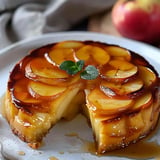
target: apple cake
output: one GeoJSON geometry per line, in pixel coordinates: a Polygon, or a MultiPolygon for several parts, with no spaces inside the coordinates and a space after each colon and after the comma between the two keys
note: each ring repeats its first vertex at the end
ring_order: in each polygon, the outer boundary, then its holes
{"type": "Polygon", "coordinates": [[[82,113],[87,118],[92,129],[97,153],[101,154],[112,150],[122,148],[136,142],[150,133],[155,127],[157,123],[159,115],[160,84],[158,74],[150,63],[141,56],[134,52],[116,45],[107,44],[99,42],[89,41],[65,41],[47,45],[33,50],[26,56],[16,64],[10,74],[5,99],[5,107],[4,105],[5,116],[14,134],[27,143],[31,148],[39,148],[43,138],[54,125],[61,119],[69,120],[75,117],[78,113],[82,113]]]}

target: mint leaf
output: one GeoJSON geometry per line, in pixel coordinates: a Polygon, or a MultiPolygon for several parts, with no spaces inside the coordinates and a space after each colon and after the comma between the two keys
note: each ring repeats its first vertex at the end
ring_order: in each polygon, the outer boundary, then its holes
{"type": "Polygon", "coordinates": [[[80,71],[83,69],[84,65],[84,61],[82,60],[78,60],[80,61],[76,62],[77,69],[80,71]]]}
{"type": "Polygon", "coordinates": [[[84,61],[82,60],[77,61],[79,62],[75,62],[68,60],[69,61],[65,61],[60,64],[59,68],[67,72],[68,74],[73,75],[81,71],[80,76],[82,79],[89,80],[96,79],[98,77],[99,73],[97,69],[95,69],[97,68],[91,65],[89,65],[83,70],[84,65],[84,61]]]}
{"type": "Polygon", "coordinates": [[[65,61],[61,63],[59,67],[61,67],[59,68],[67,72],[68,74],[73,75],[77,73],[78,72],[80,71],[78,69],[75,62],[71,61],[67,60],[69,61],[65,61]]]}
{"type": "Polygon", "coordinates": [[[99,73],[97,69],[93,66],[92,65],[88,65],[80,75],[82,79],[90,80],[95,79],[98,77],[99,73]]]}

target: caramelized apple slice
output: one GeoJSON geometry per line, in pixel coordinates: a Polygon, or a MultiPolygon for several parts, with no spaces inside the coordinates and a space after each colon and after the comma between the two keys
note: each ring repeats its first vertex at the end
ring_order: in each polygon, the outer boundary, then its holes
{"type": "MultiPolygon", "coordinates": [[[[131,79],[138,73],[138,69],[137,67],[133,65],[133,66],[128,63],[124,63],[120,65],[122,65],[121,67],[118,63],[117,65],[118,65],[117,67],[115,66],[117,68],[107,69],[103,71],[105,72],[101,74],[102,76],[102,78],[112,80],[110,81],[119,82],[128,81],[126,80],[131,79]],[[128,64],[130,65],[127,65],[128,64]]],[[[116,64],[115,62],[114,66],[115,64],[116,64]]]]}
{"type": "Polygon", "coordinates": [[[64,42],[60,42],[55,45],[54,48],[72,48],[77,49],[83,46],[84,46],[84,44],[80,42],[76,41],[62,41],[64,42]]]}
{"type": "Polygon", "coordinates": [[[46,61],[44,58],[36,58],[34,59],[27,64],[25,68],[25,73],[26,77],[27,77],[33,80],[43,82],[49,84],[56,84],[57,82],[64,81],[68,76],[69,75],[65,72],[59,69],[58,67],[54,66],[46,61]]]}
{"type": "Polygon", "coordinates": [[[131,55],[129,51],[123,48],[116,46],[107,46],[109,47],[105,47],[105,49],[109,55],[113,57],[113,58],[125,60],[130,61],[131,59],[131,55]]]}
{"type": "Polygon", "coordinates": [[[115,99],[114,97],[114,99],[107,96],[97,88],[95,89],[89,93],[87,97],[89,105],[88,105],[90,110],[91,110],[97,113],[98,114],[103,114],[107,115],[118,114],[118,113],[126,110],[130,108],[133,104],[133,100],[131,99],[115,99]]]}
{"type": "Polygon", "coordinates": [[[55,65],[59,65],[58,66],[63,62],[67,60],[75,61],[74,58],[74,51],[75,53],[74,49],[70,48],[52,48],[52,50],[47,54],[46,55],[47,60],[51,63],[55,65]]]}
{"type": "Polygon", "coordinates": [[[145,86],[148,87],[152,85],[156,80],[156,76],[154,72],[150,69],[148,67],[142,66],[138,66],[139,70],[139,74],[140,78],[144,81],[145,86]]]}
{"type": "Polygon", "coordinates": [[[102,65],[106,64],[109,61],[110,57],[107,53],[106,51],[101,48],[96,46],[87,45],[83,47],[78,50],[75,55],[76,55],[76,57],[80,60],[82,60],[87,61],[87,62],[92,64],[94,62],[97,64],[102,65]]]}
{"type": "Polygon", "coordinates": [[[129,62],[128,62],[124,60],[119,60],[115,59],[117,60],[112,60],[109,62],[109,66],[105,66],[107,67],[103,69],[105,71],[101,71],[105,73],[102,73],[102,77],[105,78],[109,79],[115,82],[124,81],[127,79],[132,77],[137,74],[138,70],[137,66],[134,65],[129,62]]]}
{"type": "Polygon", "coordinates": [[[109,63],[109,65],[116,69],[123,70],[123,71],[127,71],[135,67],[136,67],[136,66],[129,62],[124,60],[119,60],[115,59],[117,60],[111,60],[109,63]]]}
{"type": "Polygon", "coordinates": [[[121,95],[121,96],[125,95],[130,94],[139,90],[143,87],[143,81],[139,79],[137,79],[123,84],[121,83],[115,83],[106,81],[102,81],[100,87],[101,90],[106,94],[110,93],[111,92],[106,92],[107,89],[109,89],[116,94],[113,95],[121,95]]]}
{"type": "Polygon", "coordinates": [[[26,79],[22,79],[18,81],[17,81],[14,86],[13,93],[14,101],[20,103],[20,102],[30,104],[37,104],[41,102],[41,101],[34,98],[29,94],[27,86],[29,81],[26,79]]]}
{"type": "Polygon", "coordinates": [[[28,87],[29,92],[34,98],[47,99],[55,98],[65,91],[67,88],[68,87],[58,86],[53,86],[45,84],[38,82],[30,81],[28,87]]]}
{"type": "Polygon", "coordinates": [[[135,104],[133,106],[132,110],[142,109],[147,107],[151,105],[153,101],[152,95],[151,92],[148,92],[142,95],[138,98],[135,100],[135,104]]]}

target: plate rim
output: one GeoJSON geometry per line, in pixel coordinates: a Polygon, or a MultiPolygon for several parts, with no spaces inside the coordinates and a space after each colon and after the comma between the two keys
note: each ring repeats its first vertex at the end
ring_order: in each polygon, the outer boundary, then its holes
{"type": "MultiPolygon", "coordinates": [[[[42,40],[48,37],[53,37],[53,38],[57,36],[68,36],[83,35],[87,36],[91,37],[90,36],[94,37],[95,36],[102,37],[106,37],[107,40],[109,38],[113,40],[115,39],[116,40],[122,40],[123,44],[125,42],[129,42],[129,43],[144,47],[144,48],[148,48],[152,50],[156,53],[160,52],[160,50],[159,49],[144,43],[140,42],[139,42],[125,38],[117,37],[111,35],[103,34],[92,32],[75,32],[71,31],[73,32],[65,32],[53,33],[49,33],[31,38],[20,41],[13,44],[8,47],[7,47],[2,50],[0,50],[0,57],[4,55],[7,51],[8,53],[10,52],[14,49],[21,47],[23,48],[23,46],[27,46],[27,44],[31,44],[34,41],[38,41],[40,39],[42,40]]],[[[157,61],[159,60],[155,61],[160,65],[160,62],[157,61]]],[[[106,41],[102,40],[103,43],[103,41],[107,43],[106,41]]],[[[160,53],[159,54],[160,57],[160,53]]],[[[94,39],[93,40],[94,42],[94,39]]]]}
{"type": "Polygon", "coordinates": [[[140,45],[151,48],[152,49],[158,51],[160,51],[160,49],[156,47],[146,43],[140,41],[132,40],[134,39],[129,39],[124,37],[120,37],[112,35],[101,33],[96,32],[82,31],[65,31],[63,32],[59,32],[47,33],[40,35],[32,37],[18,41],[2,49],[0,49],[0,56],[6,52],[10,51],[12,49],[25,44],[27,43],[31,43],[33,41],[41,40],[47,38],[47,37],[51,38],[52,37],[63,36],[67,37],[76,35],[80,35],[79,34],[83,36],[85,35],[85,36],[102,37],[106,37],[112,39],[118,40],[127,41],[130,43],[134,43],[138,45],[140,45]]]}

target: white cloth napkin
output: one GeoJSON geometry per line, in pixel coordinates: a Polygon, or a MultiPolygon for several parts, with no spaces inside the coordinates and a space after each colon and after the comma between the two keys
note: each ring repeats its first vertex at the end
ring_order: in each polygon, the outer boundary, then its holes
{"type": "Polygon", "coordinates": [[[0,0],[0,49],[1,49],[17,41],[28,38],[38,35],[50,32],[65,31],[69,29],[74,25],[89,16],[105,10],[112,6],[116,0],[0,0]]]}

